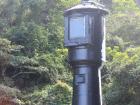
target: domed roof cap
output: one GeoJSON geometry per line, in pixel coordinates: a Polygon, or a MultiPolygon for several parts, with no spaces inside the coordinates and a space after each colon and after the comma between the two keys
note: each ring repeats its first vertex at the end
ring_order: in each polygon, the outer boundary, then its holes
{"type": "Polygon", "coordinates": [[[86,2],[87,1],[83,1],[82,3],[75,6],[66,10],[65,9],[64,15],[68,15],[77,12],[75,13],[80,12],[98,12],[104,15],[107,15],[109,13],[107,9],[106,9],[104,5],[94,2],[90,1],[86,2]]]}

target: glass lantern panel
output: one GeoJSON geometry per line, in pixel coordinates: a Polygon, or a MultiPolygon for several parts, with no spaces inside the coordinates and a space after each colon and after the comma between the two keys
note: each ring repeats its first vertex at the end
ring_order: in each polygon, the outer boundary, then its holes
{"type": "Polygon", "coordinates": [[[70,21],[69,25],[70,23],[69,28],[70,32],[69,33],[69,39],[71,39],[84,38],[85,36],[85,17],[73,17],[75,18],[70,18],[70,21]]]}

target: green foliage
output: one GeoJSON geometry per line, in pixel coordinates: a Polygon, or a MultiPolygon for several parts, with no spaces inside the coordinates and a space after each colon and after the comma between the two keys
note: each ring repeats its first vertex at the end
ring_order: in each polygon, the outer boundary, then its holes
{"type": "Polygon", "coordinates": [[[139,85],[139,60],[140,53],[139,48],[134,46],[139,46],[139,28],[140,26],[138,20],[139,22],[139,12],[140,14],[138,7],[136,7],[136,5],[133,0],[113,0],[113,5],[112,12],[108,19],[107,25],[108,29],[107,46],[108,46],[107,51],[107,58],[108,62],[106,64],[103,68],[103,76],[102,78],[104,83],[103,84],[104,89],[103,90],[105,97],[105,98],[107,105],[137,105],[140,103],[138,99],[140,90],[138,89],[139,85]],[[115,37],[113,36],[116,35],[115,37]]]}
{"type": "Polygon", "coordinates": [[[60,81],[59,80],[56,84],[51,86],[47,86],[42,89],[35,90],[32,94],[29,94],[25,96],[25,97],[29,99],[30,100],[26,101],[26,104],[33,105],[71,105],[72,95],[72,88],[68,85],[67,84],[60,81]]]}
{"type": "Polygon", "coordinates": [[[11,43],[12,42],[6,39],[0,38],[0,76],[1,74],[4,78],[5,74],[4,76],[5,70],[8,64],[9,65],[10,64],[10,60],[12,52],[17,50],[23,47],[21,46],[12,45],[11,43]]]}
{"type": "Polygon", "coordinates": [[[108,57],[111,57],[107,59],[110,61],[106,64],[106,75],[108,75],[106,79],[106,81],[109,80],[111,81],[105,83],[108,83],[103,85],[106,87],[104,88],[105,96],[108,105],[130,105],[133,103],[134,105],[138,105],[139,104],[139,100],[137,100],[137,96],[139,96],[139,91],[140,91],[138,87],[140,86],[139,81],[139,77],[140,73],[139,68],[140,65],[139,60],[140,53],[135,53],[138,52],[139,52],[140,48],[129,48],[125,51],[124,52],[120,52],[119,47],[114,47],[113,49],[109,48],[107,49],[108,53],[108,57]]]}
{"type": "Polygon", "coordinates": [[[72,95],[72,88],[65,83],[58,81],[59,82],[55,85],[54,86],[50,91],[48,97],[47,104],[50,105],[71,105],[72,95]]]}
{"type": "Polygon", "coordinates": [[[1,69],[6,65],[9,63],[9,59],[8,52],[10,52],[11,48],[10,43],[11,42],[5,39],[1,39],[0,37],[0,67],[1,69]]]}
{"type": "Polygon", "coordinates": [[[28,94],[30,93],[26,93],[26,94],[23,100],[26,104],[27,105],[46,105],[46,99],[48,96],[48,91],[53,87],[51,86],[47,86],[42,89],[38,89],[38,88],[33,91],[35,92],[28,94]]]}
{"type": "MultiPolygon", "coordinates": [[[[22,97],[26,105],[71,105],[72,90],[70,86],[72,85],[72,72],[68,64],[67,59],[67,49],[64,49],[63,43],[64,31],[64,20],[63,13],[65,9],[70,7],[80,2],[80,0],[0,0],[0,67],[0,76],[2,79],[0,82],[8,86],[20,88],[23,95],[22,97]]],[[[139,90],[140,85],[139,80],[140,82],[140,48],[138,47],[140,43],[140,38],[139,34],[140,26],[139,22],[140,20],[140,11],[136,5],[133,0],[111,0],[103,0],[103,3],[107,3],[106,6],[111,7],[111,12],[107,20],[107,61],[103,68],[102,73],[103,87],[103,91],[107,105],[139,105],[140,89],[139,90]]]]}
{"type": "Polygon", "coordinates": [[[111,13],[109,17],[108,16],[107,25],[108,29],[107,44],[108,48],[107,49],[107,60],[108,60],[106,64],[103,68],[102,74],[103,86],[103,92],[105,96],[106,104],[109,105],[139,105],[140,101],[138,99],[140,90],[137,88],[140,86],[139,81],[139,60],[140,52],[139,50],[140,48],[135,46],[139,46],[139,26],[140,28],[139,19],[139,15],[140,13],[138,7],[136,7],[136,5],[133,0],[113,0],[113,4],[111,13]]]}
{"type": "Polygon", "coordinates": [[[113,2],[113,7],[114,5],[113,10],[116,12],[124,12],[122,13],[130,12],[139,11],[139,10],[134,1],[135,0],[112,0],[113,2]]]}
{"type": "Polygon", "coordinates": [[[67,51],[68,53],[67,49],[58,49],[53,53],[45,54],[36,56],[36,59],[39,61],[40,65],[43,65],[48,67],[49,71],[51,71],[55,77],[51,77],[54,78],[54,81],[59,80],[60,80],[70,83],[72,82],[72,75],[67,62],[67,51]]]}
{"type": "Polygon", "coordinates": [[[0,85],[0,93],[1,91],[0,96],[3,94],[4,96],[4,94],[7,95],[14,97],[18,97],[22,94],[21,93],[18,89],[7,87],[3,85],[0,85]]]}
{"type": "Polygon", "coordinates": [[[117,35],[113,37],[111,35],[107,35],[107,41],[106,39],[107,44],[107,48],[108,47],[114,48],[112,47],[117,46],[121,49],[119,50],[124,50],[124,49],[128,43],[123,41],[123,39],[122,38],[117,36],[117,35]]]}
{"type": "Polygon", "coordinates": [[[108,18],[107,22],[108,34],[111,36],[118,36],[122,38],[125,42],[130,42],[129,45],[131,42],[131,46],[132,44],[137,45],[139,45],[139,29],[140,25],[138,21],[139,21],[140,17],[140,11],[134,2],[134,0],[113,0],[113,7],[111,13],[108,18]]]}
{"type": "Polygon", "coordinates": [[[8,34],[10,40],[14,43],[24,46],[24,49],[23,47],[22,52],[23,54],[28,56],[31,57],[35,55],[35,53],[39,53],[39,52],[41,53],[42,51],[42,53],[47,51],[48,41],[47,36],[48,34],[47,29],[34,23],[27,23],[29,24],[24,24],[19,27],[15,27],[9,32],[9,36],[8,34]]]}

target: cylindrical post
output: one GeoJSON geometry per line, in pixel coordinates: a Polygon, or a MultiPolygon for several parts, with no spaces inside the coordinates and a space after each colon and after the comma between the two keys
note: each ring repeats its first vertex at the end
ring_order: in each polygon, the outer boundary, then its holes
{"type": "Polygon", "coordinates": [[[80,47],[76,47],[69,50],[69,59],[74,71],[73,91],[73,101],[72,105],[102,105],[101,92],[100,74],[100,70],[101,62],[103,61],[94,61],[94,52],[95,54],[93,47],[85,46],[78,46],[80,47]]]}
{"type": "Polygon", "coordinates": [[[94,66],[90,65],[77,65],[77,67],[75,67],[74,79],[74,83],[73,100],[73,105],[101,105],[101,98],[100,94],[101,96],[100,87],[101,89],[100,85],[99,74],[100,76],[99,71],[99,66],[98,68],[95,64],[94,66]]]}

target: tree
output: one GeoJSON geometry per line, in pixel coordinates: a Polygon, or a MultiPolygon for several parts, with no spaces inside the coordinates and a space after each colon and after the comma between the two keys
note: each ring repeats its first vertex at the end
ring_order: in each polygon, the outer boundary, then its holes
{"type": "Polygon", "coordinates": [[[13,43],[14,43],[24,46],[24,48],[22,50],[23,55],[30,56],[28,57],[32,57],[36,54],[34,53],[42,53],[40,52],[45,53],[47,51],[48,45],[48,32],[46,28],[42,26],[40,26],[32,22],[30,23],[21,25],[20,27],[14,27],[8,34],[10,35],[7,35],[11,38],[9,38],[12,42],[13,43]]]}
{"type": "Polygon", "coordinates": [[[122,52],[119,49],[119,47],[114,47],[113,49],[109,48],[108,49],[108,60],[109,60],[107,64],[104,68],[105,72],[103,73],[105,73],[103,77],[104,83],[105,83],[104,86],[105,97],[107,101],[107,105],[137,105],[139,104],[139,100],[137,99],[139,96],[139,91],[140,91],[138,87],[140,86],[139,81],[139,72],[140,74],[139,67],[139,59],[140,53],[136,53],[140,51],[140,48],[128,48],[126,51],[122,52]]]}

